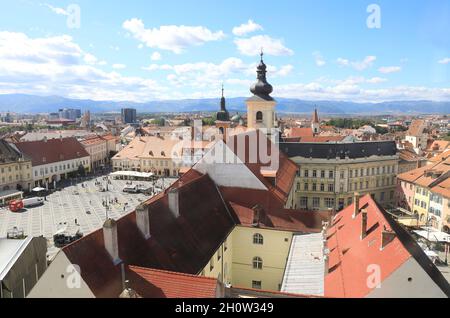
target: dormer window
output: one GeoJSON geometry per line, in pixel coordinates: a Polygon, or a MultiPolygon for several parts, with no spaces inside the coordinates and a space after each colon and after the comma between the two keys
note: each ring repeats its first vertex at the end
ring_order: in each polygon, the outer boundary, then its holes
{"type": "Polygon", "coordinates": [[[46,160],[46,157],[43,157],[42,159],[42,163],[43,161],[45,164],[46,160]]]}

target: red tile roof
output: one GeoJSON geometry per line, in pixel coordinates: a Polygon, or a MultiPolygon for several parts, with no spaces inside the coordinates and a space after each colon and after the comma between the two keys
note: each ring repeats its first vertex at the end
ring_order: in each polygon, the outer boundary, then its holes
{"type": "Polygon", "coordinates": [[[72,138],[53,139],[37,141],[21,142],[15,144],[19,150],[25,154],[28,157],[32,159],[32,165],[36,166],[54,163],[57,162],[89,157],[89,155],[80,142],[78,142],[76,138],[70,137],[72,138]]]}
{"type": "MultiPolygon", "coordinates": [[[[260,216],[260,220],[257,227],[270,229],[308,233],[318,233],[322,231],[323,223],[324,222],[328,221],[329,216],[328,212],[317,212],[298,210],[277,209],[267,210],[263,208],[260,216]]],[[[242,226],[253,227],[255,226],[254,221],[256,212],[251,208],[247,207],[231,202],[229,203],[238,217],[242,226]]]]}
{"type": "Polygon", "coordinates": [[[300,138],[300,142],[305,143],[309,142],[313,143],[332,142],[337,142],[341,141],[346,137],[344,136],[305,136],[300,138]]]}
{"type": "Polygon", "coordinates": [[[412,136],[418,136],[424,133],[425,125],[425,121],[423,120],[414,120],[409,127],[407,134],[407,135],[412,136]]]}
{"type": "Polygon", "coordinates": [[[330,251],[329,260],[329,272],[325,278],[325,297],[332,297],[361,298],[366,296],[374,290],[367,285],[368,269],[371,264],[376,264],[380,267],[381,283],[413,256],[416,260],[439,287],[450,296],[450,287],[442,275],[425,254],[410,235],[399,225],[372,199],[369,194],[360,199],[360,207],[367,211],[367,236],[361,240],[361,232],[362,212],[353,219],[353,204],[336,215],[334,222],[328,231],[327,247],[330,251]],[[396,237],[381,250],[381,234],[383,230],[394,232],[396,237]]]}
{"type": "Polygon", "coordinates": [[[290,138],[309,137],[313,137],[313,132],[311,128],[306,128],[292,127],[294,128],[290,128],[286,134],[286,137],[290,138]]]}
{"type": "Polygon", "coordinates": [[[129,280],[129,287],[135,291],[144,298],[216,298],[220,287],[217,279],[180,273],[152,269],[133,266],[129,266],[126,279],[129,280]]]}
{"type": "MultiPolygon", "coordinates": [[[[139,232],[136,222],[136,212],[130,213],[117,221],[117,228],[120,259],[127,265],[133,265],[148,268],[161,269],[197,275],[207,264],[218,248],[236,225],[236,218],[226,207],[213,181],[207,175],[203,175],[179,187],[179,201],[180,215],[176,220],[168,207],[168,196],[163,194],[148,201],[151,237],[147,241],[139,232]]],[[[122,291],[120,267],[114,265],[104,246],[103,235],[104,230],[100,229],[68,246],[62,250],[71,262],[80,266],[82,278],[97,297],[117,297],[122,291]]]]}
{"type": "Polygon", "coordinates": [[[227,144],[230,148],[263,184],[268,188],[270,192],[274,193],[279,200],[284,203],[286,202],[294,182],[298,166],[291,160],[259,130],[253,130],[245,133],[232,136],[227,140],[227,144]],[[260,172],[262,168],[270,167],[272,165],[277,168],[276,179],[271,181],[260,172]],[[257,160],[253,160],[253,151],[258,154],[262,153],[275,157],[276,162],[272,162],[272,158],[268,162],[264,162],[262,158],[258,155],[257,160]],[[238,149],[241,144],[244,146],[244,149],[238,149]]]}

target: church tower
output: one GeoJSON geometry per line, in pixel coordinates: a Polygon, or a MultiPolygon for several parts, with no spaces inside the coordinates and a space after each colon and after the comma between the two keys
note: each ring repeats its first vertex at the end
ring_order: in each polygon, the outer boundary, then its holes
{"type": "Polygon", "coordinates": [[[217,113],[216,120],[215,125],[216,123],[216,128],[218,128],[219,132],[222,136],[225,141],[227,136],[227,131],[230,127],[231,123],[229,113],[226,109],[226,103],[224,95],[224,88],[222,84],[222,95],[220,104],[221,108],[219,112],[217,113]]]}
{"type": "Polygon", "coordinates": [[[317,108],[316,108],[313,114],[313,117],[311,123],[311,127],[314,135],[319,134],[320,132],[320,123],[318,115],[317,108]]]}
{"type": "Polygon", "coordinates": [[[275,110],[276,102],[270,95],[273,91],[273,87],[268,83],[266,78],[267,68],[263,60],[263,52],[261,52],[261,61],[257,68],[257,82],[252,86],[250,90],[253,94],[253,96],[246,100],[247,108],[247,127],[256,129],[263,128],[271,129],[277,127],[276,123],[275,110]]]}

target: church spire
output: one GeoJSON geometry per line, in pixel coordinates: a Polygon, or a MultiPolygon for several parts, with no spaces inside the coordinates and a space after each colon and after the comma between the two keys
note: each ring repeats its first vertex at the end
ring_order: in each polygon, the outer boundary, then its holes
{"type": "Polygon", "coordinates": [[[264,62],[263,57],[264,57],[264,53],[262,49],[260,55],[261,59],[259,64],[257,68],[257,82],[252,86],[250,90],[254,95],[264,99],[267,100],[272,100],[272,97],[270,95],[273,91],[273,87],[267,81],[266,75],[267,73],[267,67],[264,62]]]}
{"type": "Polygon", "coordinates": [[[226,103],[224,95],[224,84],[222,84],[222,90],[221,105],[221,111],[226,111],[226,103]]]}
{"type": "Polygon", "coordinates": [[[230,119],[228,111],[226,109],[226,101],[224,95],[224,86],[222,83],[222,95],[220,103],[220,110],[217,114],[217,120],[220,121],[229,121],[230,119]]]}

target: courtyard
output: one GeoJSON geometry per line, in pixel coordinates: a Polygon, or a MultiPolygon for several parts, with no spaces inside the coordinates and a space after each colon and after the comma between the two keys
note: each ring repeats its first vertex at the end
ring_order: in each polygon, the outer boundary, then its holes
{"type": "MultiPolygon", "coordinates": [[[[0,237],[6,237],[8,232],[14,228],[24,232],[25,236],[44,236],[48,241],[49,247],[53,247],[53,235],[63,227],[77,223],[82,233],[86,235],[102,227],[107,215],[112,218],[117,219],[133,211],[137,205],[151,197],[140,193],[124,193],[123,188],[131,181],[121,180],[115,180],[109,177],[109,183],[104,175],[93,179],[71,184],[47,196],[44,205],[24,210],[18,213],[11,212],[8,208],[0,208],[0,237]]],[[[153,187],[157,193],[162,191],[172,184],[176,179],[164,178],[154,182],[144,181],[133,181],[133,185],[137,185],[147,188],[153,187]]]]}

